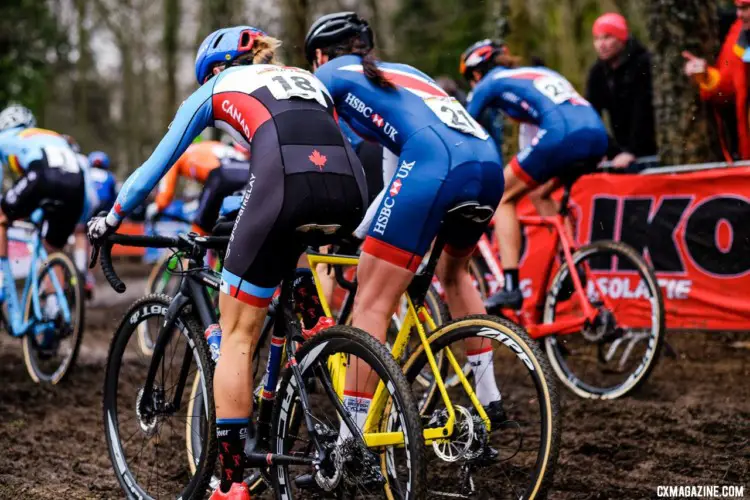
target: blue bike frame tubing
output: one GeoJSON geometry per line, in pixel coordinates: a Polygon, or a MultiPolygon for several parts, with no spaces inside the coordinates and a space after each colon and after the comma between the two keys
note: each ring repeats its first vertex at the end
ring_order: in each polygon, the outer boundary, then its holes
{"type": "MultiPolygon", "coordinates": [[[[8,240],[25,244],[30,248],[32,257],[29,273],[26,278],[20,302],[15,288],[15,284],[9,262],[6,269],[1,269],[5,276],[6,298],[8,302],[9,320],[9,333],[14,337],[21,337],[27,334],[34,327],[34,334],[41,333],[53,323],[49,322],[41,323],[42,314],[39,299],[38,279],[39,273],[37,263],[46,261],[48,257],[47,251],[44,247],[40,231],[37,225],[34,231],[34,236],[30,238],[8,236],[8,240]],[[33,315],[28,321],[24,321],[20,303],[26,304],[29,292],[31,295],[33,315]]],[[[65,322],[69,323],[71,319],[70,309],[57,276],[53,271],[48,274],[53,285],[65,322]]],[[[42,213],[38,211],[33,213],[31,218],[35,226],[41,222],[42,213]]]]}

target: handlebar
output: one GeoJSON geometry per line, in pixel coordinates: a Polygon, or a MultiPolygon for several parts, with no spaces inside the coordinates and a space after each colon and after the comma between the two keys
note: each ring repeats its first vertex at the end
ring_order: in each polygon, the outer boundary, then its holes
{"type": "Polygon", "coordinates": [[[111,255],[112,246],[116,244],[125,246],[155,248],[176,248],[182,251],[191,251],[197,248],[202,250],[213,249],[219,250],[225,249],[229,241],[229,237],[219,236],[200,236],[193,233],[186,235],[180,235],[175,237],[113,234],[107,238],[106,242],[99,248],[95,246],[92,250],[91,259],[89,267],[93,267],[101,250],[100,261],[103,274],[113,289],[118,293],[124,293],[127,287],[117,274],[113,265],[111,255]]]}

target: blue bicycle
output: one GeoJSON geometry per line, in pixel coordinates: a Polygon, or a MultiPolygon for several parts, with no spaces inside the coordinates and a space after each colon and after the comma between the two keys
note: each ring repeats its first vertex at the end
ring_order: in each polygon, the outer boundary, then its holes
{"type": "Polygon", "coordinates": [[[83,282],[76,267],[69,257],[59,252],[48,255],[42,242],[43,212],[40,208],[31,215],[30,222],[15,222],[8,234],[9,242],[28,246],[30,262],[20,298],[9,260],[0,270],[4,276],[4,303],[0,303],[0,320],[12,337],[23,337],[23,353],[27,369],[34,382],[56,384],[64,379],[74,365],[81,343],[84,323],[83,282]]]}

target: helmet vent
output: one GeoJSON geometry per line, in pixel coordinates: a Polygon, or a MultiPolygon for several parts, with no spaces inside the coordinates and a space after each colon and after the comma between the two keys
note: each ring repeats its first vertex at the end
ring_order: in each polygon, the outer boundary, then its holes
{"type": "Polygon", "coordinates": [[[212,48],[216,49],[224,35],[224,33],[223,33],[219,35],[215,41],[212,48]]]}

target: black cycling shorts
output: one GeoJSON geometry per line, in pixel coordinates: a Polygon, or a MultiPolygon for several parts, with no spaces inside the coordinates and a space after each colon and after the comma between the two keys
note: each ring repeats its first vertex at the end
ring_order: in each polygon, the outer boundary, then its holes
{"type": "Polygon", "coordinates": [[[31,162],[26,172],[3,197],[0,203],[0,208],[10,221],[27,218],[38,208],[42,207],[47,227],[44,237],[48,244],[56,248],[63,248],[78,223],[84,208],[86,192],[82,172],[70,172],[57,168],[49,168],[45,158],[31,162]]]}
{"type": "Polygon", "coordinates": [[[364,140],[360,145],[358,149],[357,154],[362,164],[366,178],[368,193],[368,205],[373,202],[383,188],[383,147],[381,144],[364,140]]]}
{"type": "Polygon", "coordinates": [[[224,160],[220,166],[210,172],[204,184],[194,222],[198,227],[206,233],[210,233],[217,221],[224,198],[231,195],[235,192],[241,190],[246,186],[250,173],[249,163],[231,160],[224,160]]]}
{"type": "Polygon", "coordinates": [[[307,246],[328,244],[352,233],[364,215],[367,194],[362,166],[331,116],[323,110],[298,113],[283,120],[271,119],[257,130],[252,143],[251,172],[239,214],[233,228],[222,275],[222,291],[256,307],[266,307],[280,281],[296,268],[297,260],[307,246]],[[341,226],[334,234],[323,236],[319,233],[304,232],[299,229],[308,224],[341,226]]]}

